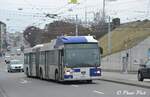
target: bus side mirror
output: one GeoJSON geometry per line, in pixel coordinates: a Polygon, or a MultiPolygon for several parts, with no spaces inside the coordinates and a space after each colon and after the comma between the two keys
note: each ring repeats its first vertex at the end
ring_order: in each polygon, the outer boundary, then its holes
{"type": "Polygon", "coordinates": [[[101,47],[99,47],[100,53],[103,54],[103,48],[101,47]]]}
{"type": "Polygon", "coordinates": [[[61,56],[64,56],[64,49],[62,49],[61,52],[61,56]]]}

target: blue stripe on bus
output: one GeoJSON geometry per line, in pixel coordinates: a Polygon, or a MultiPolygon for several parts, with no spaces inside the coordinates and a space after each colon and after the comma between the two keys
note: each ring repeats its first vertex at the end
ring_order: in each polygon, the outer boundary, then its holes
{"type": "Polygon", "coordinates": [[[64,79],[73,78],[73,75],[64,75],[64,79]]]}
{"type": "Polygon", "coordinates": [[[76,72],[80,72],[80,69],[73,69],[75,73],[76,72]]]}
{"type": "Polygon", "coordinates": [[[101,69],[99,68],[91,68],[90,71],[90,76],[101,76],[101,69]],[[97,71],[100,71],[100,73],[97,73],[97,71]]]}

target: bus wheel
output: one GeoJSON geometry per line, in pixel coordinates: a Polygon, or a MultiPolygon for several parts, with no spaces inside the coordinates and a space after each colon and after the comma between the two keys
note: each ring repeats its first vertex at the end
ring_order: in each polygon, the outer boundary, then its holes
{"type": "Polygon", "coordinates": [[[55,72],[55,81],[58,82],[59,80],[58,72],[55,72]]]}
{"type": "Polygon", "coordinates": [[[87,80],[87,83],[92,83],[92,80],[87,80]]]}

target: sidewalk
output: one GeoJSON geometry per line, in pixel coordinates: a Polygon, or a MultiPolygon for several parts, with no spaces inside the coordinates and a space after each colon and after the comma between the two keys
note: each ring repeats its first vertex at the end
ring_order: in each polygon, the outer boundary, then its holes
{"type": "Polygon", "coordinates": [[[150,90],[150,79],[144,79],[144,81],[143,82],[139,82],[137,79],[137,74],[124,73],[118,72],[107,72],[103,71],[102,74],[101,80],[106,81],[118,83],[123,84],[136,86],[145,88],[149,88],[150,90]]]}

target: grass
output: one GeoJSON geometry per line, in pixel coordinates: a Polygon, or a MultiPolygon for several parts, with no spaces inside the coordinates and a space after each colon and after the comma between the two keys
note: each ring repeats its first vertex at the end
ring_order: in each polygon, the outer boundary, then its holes
{"type": "Polygon", "coordinates": [[[111,32],[111,45],[112,45],[111,49],[111,53],[108,52],[108,34],[107,34],[103,37],[99,39],[99,43],[103,49],[103,56],[104,56],[118,52],[124,50],[128,48],[131,48],[139,43],[145,39],[150,36],[150,21],[144,21],[140,22],[133,22],[121,25],[117,28],[111,32]]]}

